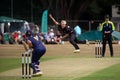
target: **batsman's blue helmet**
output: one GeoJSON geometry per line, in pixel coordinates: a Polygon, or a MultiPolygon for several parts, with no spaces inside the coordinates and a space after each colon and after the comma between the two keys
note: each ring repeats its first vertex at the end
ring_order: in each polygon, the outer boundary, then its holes
{"type": "Polygon", "coordinates": [[[32,31],[31,30],[27,30],[26,32],[26,36],[28,36],[28,37],[33,35],[32,31]]]}

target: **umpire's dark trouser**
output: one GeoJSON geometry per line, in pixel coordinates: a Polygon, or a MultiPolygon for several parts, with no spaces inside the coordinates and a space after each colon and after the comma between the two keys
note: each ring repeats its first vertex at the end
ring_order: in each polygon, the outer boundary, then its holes
{"type": "Polygon", "coordinates": [[[103,46],[102,51],[102,55],[104,58],[106,47],[106,42],[108,41],[110,52],[112,58],[113,55],[113,51],[112,42],[112,38],[111,34],[106,34],[108,35],[104,34],[106,35],[103,34],[103,46]]]}
{"type": "Polygon", "coordinates": [[[69,35],[69,42],[73,45],[76,50],[79,49],[80,49],[76,42],[75,43],[76,38],[76,34],[74,33],[73,33],[69,35]]]}

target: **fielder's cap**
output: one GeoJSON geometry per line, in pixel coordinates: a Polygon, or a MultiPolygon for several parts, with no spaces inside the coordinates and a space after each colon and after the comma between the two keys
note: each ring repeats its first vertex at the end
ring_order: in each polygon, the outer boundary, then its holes
{"type": "Polygon", "coordinates": [[[26,32],[26,36],[30,36],[33,35],[32,31],[31,30],[27,30],[26,32]]]}

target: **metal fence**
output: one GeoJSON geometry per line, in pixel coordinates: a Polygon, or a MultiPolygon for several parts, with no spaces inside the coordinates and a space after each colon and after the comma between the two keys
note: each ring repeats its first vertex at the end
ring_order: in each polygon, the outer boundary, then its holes
{"type": "MultiPolygon", "coordinates": [[[[79,26],[81,27],[83,32],[95,30],[97,30],[99,26],[99,24],[103,22],[103,20],[67,20],[67,24],[73,28],[78,25],[79,26]]],[[[114,24],[116,28],[116,31],[120,31],[120,22],[113,21],[114,24]]],[[[50,29],[51,28],[55,30],[56,32],[57,27],[56,29],[55,25],[52,25],[48,28],[50,29]]]]}

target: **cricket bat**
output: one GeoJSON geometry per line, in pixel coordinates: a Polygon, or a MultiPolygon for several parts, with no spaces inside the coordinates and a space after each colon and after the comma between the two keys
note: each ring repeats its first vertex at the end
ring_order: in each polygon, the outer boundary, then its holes
{"type": "Polygon", "coordinates": [[[26,45],[25,41],[22,41],[25,51],[29,51],[27,50],[29,49],[27,43],[26,45]]]}

